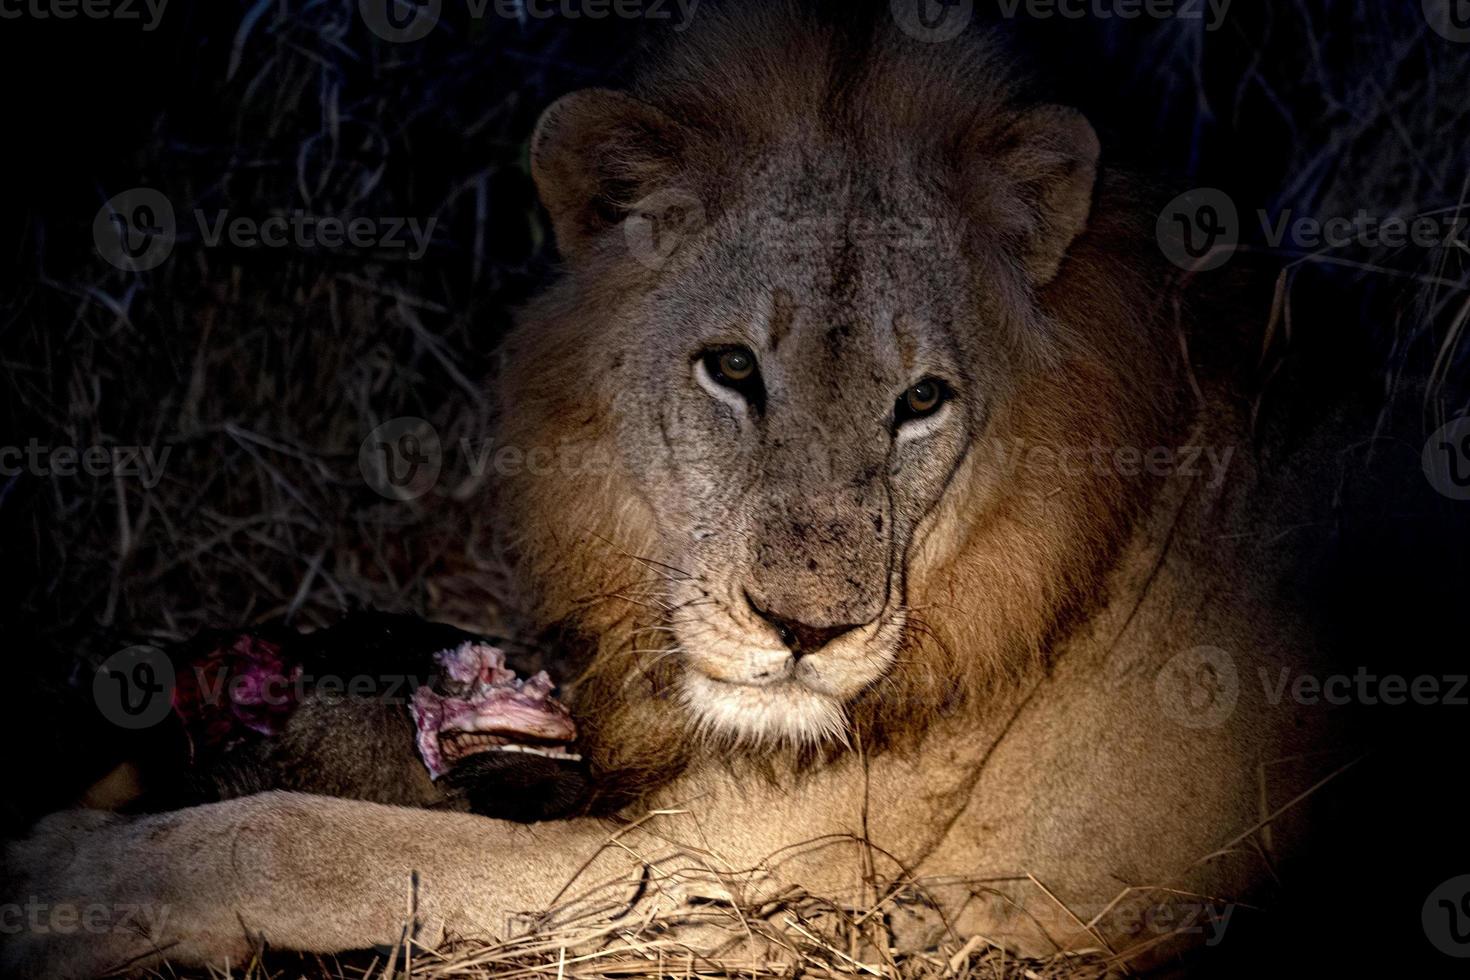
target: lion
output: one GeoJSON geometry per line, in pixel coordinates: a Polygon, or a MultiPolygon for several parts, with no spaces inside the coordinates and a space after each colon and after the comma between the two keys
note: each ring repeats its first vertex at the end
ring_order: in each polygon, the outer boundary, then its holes
{"type": "Polygon", "coordinates": [[[277,792],[144,818],[76,812],[52,816],[8,852],[9,893],[44,903],[167,911],[74,943],[54,930],[24,929],[6,940],[5,965],[26,975],[82,976],[124,964],[239,962],[255,943],[319,953],[399,942],[409,890],[418,939],[506,936],[530,911],[625,907],[711,894],[751,901],[795,887],[842,902],[882,883],[920,895],[900,932],[912,948],[974,933],[1024,956],[1099,947],[1135,964],[1201,941],[1204,930],[1156,928],[1155,908],[1214,923],[1255,899],[1301,838],[1304,798],[1338,766],[1321,725],[1251,683],[1260,668],[1302,663],[1313,647],[1310,623],[1272,585],[1293,557],[1263,525],[1294,520],[1306,501],[1289,467],[1267,476],[1252,463],[1231,340],[1191,344],[1139,185],[1107,163],[1092,127],[1078,111],[1035,101],[1003,45],[984,38],[930,45],[888,24],[835,24],[778,4],[715,9],[653,60],[630,91],[575,91],[547,108],[531,139],[531,168],[566,265],[558,280],[521,313],[496,383],[502,444],[524,450],[494,495],[534,623],[567,650],[562,678],[607,815],[525,826],[468,816],[277,792]]]}

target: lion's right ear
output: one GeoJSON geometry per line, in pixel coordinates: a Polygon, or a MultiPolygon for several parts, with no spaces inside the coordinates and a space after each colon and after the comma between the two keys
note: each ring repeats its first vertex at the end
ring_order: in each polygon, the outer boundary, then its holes
{"type": "Polygon", "coordinates": [[[542,201],[550,214],[562,256],[572,258],[584,253],[603,232],[623,221],[641,200],[678,182],[688,144],[687,131],[656,108],[626,94],[606,89],[587,89],[562,96],[542,113],[531,139],[530,158],[532,174],[542,201]]]}
{"type": "Polygon", "coordinates": [[[1055,278],[1073,241],[1085,230],[1090,214],[1100,155],[1099,138],[1084,116],[1074,109],[1055,105],[1036,106],[1003,123],[999,133],[988,126],[972,136],[976,145],[971,149],[969,174],[977,211],[1015,237],[1021,263],[1034,285],[1043,286],[1055,278]]]}

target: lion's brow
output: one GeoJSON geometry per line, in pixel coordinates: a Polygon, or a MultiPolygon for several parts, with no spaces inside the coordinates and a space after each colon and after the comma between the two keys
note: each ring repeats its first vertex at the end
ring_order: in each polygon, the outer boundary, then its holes
{"type": "Polygon", "coordinates": [[[775,351],[790,331],[795,319],[795,301],[786,289],[776,288],[773,294],[768,330],[768,342],[770,350],[775,351]]]}
{"type": "Polygon", "coordinates": [[[900,357],[900,361],[905,372],[912,372],[917,358],[917,339],[905,324],[904,317],[896,314],[889,318],[891,332],[900,357]]]}

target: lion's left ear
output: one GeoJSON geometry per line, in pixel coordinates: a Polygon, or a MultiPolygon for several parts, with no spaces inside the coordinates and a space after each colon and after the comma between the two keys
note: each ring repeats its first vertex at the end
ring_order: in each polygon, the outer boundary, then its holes
{"type": "Polygon", "coordinates": [[[1044,105],[1029,110],[1009,123],[1001,132],[995,148],[985,155],[1003,172],[1026,214],[1011,216],[1021,244],[1023,263],[1033,284],[1040,287],[1055,278],[1069,247],[1085,228],[1090,214],[1101,146],[1093,128],[1079,111],[1058,105],[1044,105]]]}
{"type": "Polygon", "coordinates": [[[562,256],[572,259],[588,251],[605,231],[623,221],[641,201],[654,192],[673,186],[682,169],[689,133],[654,107],[620,91],[589,89],[566,94],[544,111],[530,141],[530,159],[533,178],[551,218],[562,256]]]}

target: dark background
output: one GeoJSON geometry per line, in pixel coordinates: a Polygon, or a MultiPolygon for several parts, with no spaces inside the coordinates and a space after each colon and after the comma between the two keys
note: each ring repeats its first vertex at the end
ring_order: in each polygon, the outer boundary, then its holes
{"type": "MultiPolygon", "coordinates": [[[[165,478],[153,489],[112,477],[0,476],[0,550],[10,584],[0,592],[0,650],[23,704],[10,718],[14,746],[43,733],[44,751],[20,750],[18,815],[64,802],[91,733],[48,726],[49,700],[126,643],[177,641],[203,628],[285,618],[295,626],[319,625],[364,605],[472,620],[499,590],[495,535],[461,445],[487,439],[486,377],[512,310],[554,269],[554,247],[527,173],[526,140],[542,107],[572,88],[619,83],[640,49],[670,33],[670,22],[471,19],[455,0],[425,41],[391,45],[366,30],[353,0],[172,0],[155,32],[127,22],[0,20],[0,71],[6,96],[8,274],[0,291],[0,445],[169,446],[165,478]],[[139,185],[164,191],[188,231],[194,208],[258,217],[299,208],[315,214],[437,218],[432,246],[419,262],[392,250],[209,247],[186,234],[157,270],[124,273],[97,255],[91,221],[110,196],[139,185]],[[430,420],[444,439],[444,476],[429,496],[407,503],[383,499],[358,473],[358,445],[379,422],[407,414],[430,420]]],[[[1220,186],[1249,214],[1413,214],[1463,203],[1470,171],[1470,48],[1430,31],[1419,2],[1237,1],[1218,31],[1195,21],[996,18],[1054,98],[1082,107],[1104,137],[1107,159],[1154,173],[1159,190],[1220,186]]],[[[1232,268],[1255,284],[1231,299],[1259,311],[1261,358],[1250,390],[1263,414],[1279,403],[1373,404],[1370,424],[1341,452],[1341,523],[1313,530],[1321,559],[1298,583],[1343,645],[1343,662],[1408,673],[1466,671],[1470,506],[1435,494],[1417,470],[1425,436],[1470,409],[1465,336],[1470,257],[1462,248],[1275,252],[1250,236],[1232,268]]],[[[1256,973],[1257,939],[1269,943],[1281,972],[1376,960],[1436,973],[1456,964],[1427,947],[1418,918],[1423,897],[1444,878],[1470,872],[1459,787],[1467,781],[1467,708],[1363,710],[1371,751],[1341,812],[1322,824],[1322,859],[1279,915],[1236,929],[1216,969],[1256,973]]],[[[829,4],[836,17],[885,6],[829,4]]]]}

